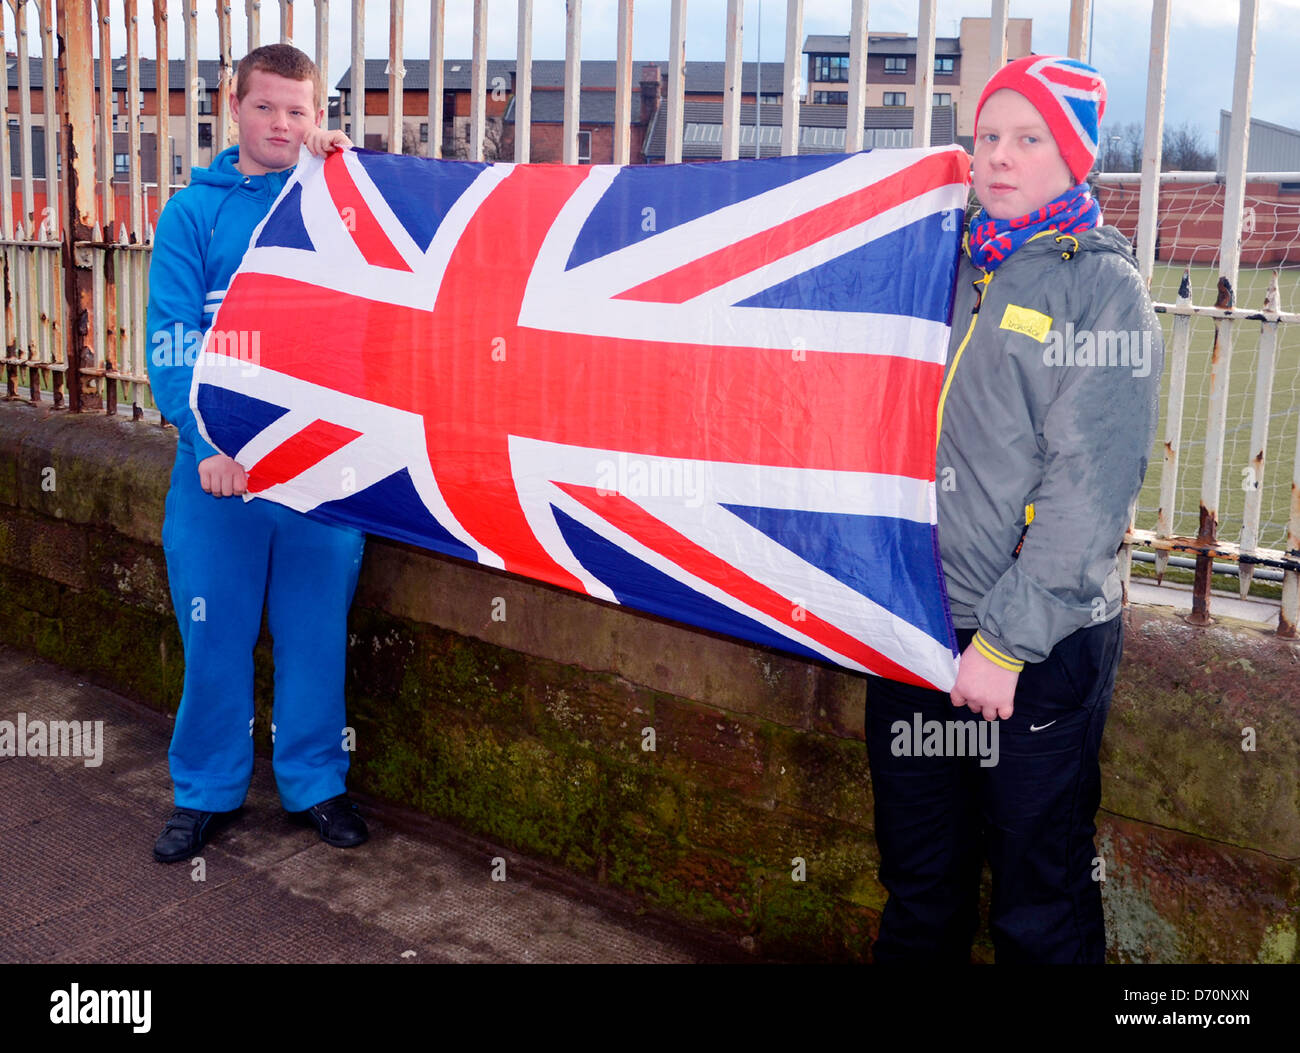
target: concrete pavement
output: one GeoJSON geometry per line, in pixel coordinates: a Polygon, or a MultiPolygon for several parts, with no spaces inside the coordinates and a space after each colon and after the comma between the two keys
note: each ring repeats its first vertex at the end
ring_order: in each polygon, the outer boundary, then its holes
{"type": "MultiPolygon", "coordinates": [[[[166,761],[171,719],[24,653],[0,647],[0,753],[16,752],[21,720],[23,748],[38,742],[52,721],[80,721],[86,733],[78,756],[0,756],[0,961],[84,963],[313,962],[694,962],[753,961],[736,942],[639,913],[637,900],[423,817],[358,797],[373,836],[364,847],[342,850],[322,844],[313,829],[294,824],[279,807],[268,758],[259,755],[245,812],[203,848],[202,862],[161,865],[152,860],[152,842],[170,813],[171,790],[166,761]]],[[[68,753],[77,743],[65,738],[60,747],[68,753]]]]}

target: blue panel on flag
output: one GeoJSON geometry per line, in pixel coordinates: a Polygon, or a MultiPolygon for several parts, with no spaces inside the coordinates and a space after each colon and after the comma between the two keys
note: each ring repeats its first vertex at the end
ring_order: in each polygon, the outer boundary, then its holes
{"type": "Polygon", "coordinates": [[[725,508],[761,532],[850,587],[942,643],[951,645],[942,599],[944,591],[937,574],[934,528],[930,525],[900,518],[806,511],[724,504],[725,508]],[[890,568],[907,567],[914,583],[910,586],[890,568]],[[932,606],[923,605],[921,596],[932,600],[932,606]]]}
{"type": "Polygon", "coordinates": [[[473,561],[477,560],[476,554],[446,530],[428,511],[414,487],[407,469],[403,469],[349,497],[320,504],[313,512],[337,522],[363,529],[373,529],[373,524],[386,520],[383,532],[385,536],[404,542],[434,549],[449,555],[473,561]]]}
{"type": "Polygon", "coordinates": [[[961,216],[953,211],[932,214],[741,301],[736,306],[837,311],[861,311],[863,304],[870,304],[871,313],[908,315],[938,322],[947,322],[954,286],[955,256],[949,269],[936,266],[935,254],[951,242],[950,231],[961,228],[961,216]]]}
{"type": "Polygon", "coordinates": [[[1091,98],[1078,98],[1066,95],[1065,100],[1070,106],[1080,126],[1084,131],[1085,143],[1090,125],[1096,118],[1096,101],[1091,98]]]}
{"type": "Polygon", "coordinates": [[[734,203],[788,183],[846,160],[846,154],[774,157],[756,161],[628,167],[621,171],[591,212],[578,237],[566,265],[566,270],[650,237],[734,203]]]}
{"type": "Polygon", "coordinates": [[[552,505],[557,523],[568,546],[584,567],[612,590],[620,603],[677,621],[684,621],[713,631],[746,639],[758,644],[820,661],[827,661],[825,657],[810,650],[684,585],[613,544],[552,505]],[[635,591],[626,587],[629,582],[636,582],[635,591]]]}
{"type": "Polygon", "coordinates": [[[289,411],[282,407],[211,384],[200,384],[198,391],[198,405],[212,444],[222,450],[237,453],[250,439],[289,411]]]}
{"type": "Polygon", "coordinates": [[[313,251],[315,247],[309,238],[301,217],[301,184],[294,184],[264,224],[256,243],[256,247],[278,246],[313,251]]]}
{"type": "Polygon", "coordinates": [[[487,166],[481,163],[419,159],[424,163],[412,165],[410,158],[376,151],[356,150],[356,156],[394,214],[421,251],[427,250],[440,223],[464,191],[482,172],[487,166]]]}

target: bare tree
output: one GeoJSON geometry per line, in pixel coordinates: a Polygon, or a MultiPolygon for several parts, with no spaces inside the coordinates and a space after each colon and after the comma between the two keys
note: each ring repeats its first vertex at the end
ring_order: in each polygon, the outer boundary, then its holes
{"type": "Polygon", "coordinates": [[[419,155],[423,152],[420,145],[418,134],[415,128],[404,123],[402,133],[402,154],[407,155],[419,155]]]}
{"type": "Polygon", "coordinates": [[[1206,148],[1203,129],[1188,120],[1178,127],[1165,127],[1162,144],[1162,169],[1166,171],[1213,171],[1216,166],[1216,153],[1206,148]]]}
{"type": "Polygon", "coordinates": [[[1122,141],[1120,145],[1124,161],[1124,171],[1141,172],[1145,140],[1144,127],[1138,122],[1128,122],[1120,132],[1122,141]]]}
{"type": "MultiPolygon", "coordinates": [[[[486,117],[483,144],[483,161],[492,162],[499,160],[504,129],[504,123],[502,117],[486,117]]],[[[466,122],[463,136],[457,135],[452,156],[458,159],[469,159],[471,154],[469,122],[466,122]]]]}
{"type": "MultiPolygon", "coordinates": [[[[1180,125],[1165,127],[1162,138],[1162,171],[1210,171],[1216,167],[1216,154],[1207,147],[1203,129],[1189,120],[1180,125]]],[[[1145,139],[1144,126],[1136,122],[1102,128],[1100,134],[1099,164],[1106,173],[1141,171],[1145,139]]]]}
{"type": "Polygon", "coordinates": [[[1143,140],[1142,125],[1132,122],[1124,125],[1118,125],[1102,128],[1100,132],[1100,142],[1099,165],[1105,173],[1128,172],[1140,172],[1143,140]]]}

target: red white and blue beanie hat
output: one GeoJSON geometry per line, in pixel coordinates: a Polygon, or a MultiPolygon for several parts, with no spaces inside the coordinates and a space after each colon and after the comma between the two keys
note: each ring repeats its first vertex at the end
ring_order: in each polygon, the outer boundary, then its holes
{"type": "Polygon", "coordinates": [[[983,89],[975,110],[975,122],[978,127],[980,110],[991,94],[1003,88],[1011,89],[1026,97],[1044,119],[1076,183],[1083,181],[1090,171],[1098,150],[1098,125],[1105,111],[1106,95],[1105,81],[1097,70],[1084,62],[1060,56],[1029,56],[1011,62],[995,73],[983,89]]]}

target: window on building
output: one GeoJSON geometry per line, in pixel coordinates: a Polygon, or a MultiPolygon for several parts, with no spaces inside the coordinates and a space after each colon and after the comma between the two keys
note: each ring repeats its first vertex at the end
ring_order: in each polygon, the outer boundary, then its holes
{"type": "Polygon", "coordinates": [[[782,102],[782,98],[780,94],[762,94],[759,100],[761,104],[779,104],[782,102]]]}
{"type": "Polygon", "coordinates": [[[847,93],[840,91],[814,91],[812,102],[822,104],[837,104],[844,105],[847,101],[847,93]]]}
{"type": "Polygon", "coordinates": [[[817,55],[814,62],[814,81],[846,82],[848,78],[849,56],[827,55],[817,55]]]}
{"type": "Polygon", "coordinates": [[[201,115],[210,115],[213,113],[212,104],[212,98],[211,94],[205,91],[200,91],[198,95],[198,103],[197,112],[201,115]]]}
{"type": "Polygon", "coordinates": [[[937,74],[952,74],[954,71],[954,57],[935,57],[934,72],[937,74]]]}
{"type": "Polygon", "coordinates": [[[952,97],[951,93],[941,92],[934,92],[932,99],[932,106],[950,106],[952,103],[952,97]]]}
{"type": "Polygon", "coordinates": [[[907,74],[907,58],[902,56],[886,56],[884,60],[884,71],[888,74],[907,74]]]}
{"type": "Polygon", "coordinates": [[[1279,185],[1279,192],[1283,194],[1300,194],[1300,182],[1281,182],[1279,185]]]}
{"type": "Polygon", "coordinates": [[[428,122],[421,122],[419,128],[419,141],[422,143],[427,143],[429,139],[429,126],[428,122]]]}
{"type": "Polygon", "coordinates": [[[591,131],[578,131],[577,137],[578,163],[583,164],[591,163],[591,131]]]}
{"type": "Polygon", "coordinates": [[[883,106],[906,106],[906,92],[885,92],[883,95],[883,106]]]}
{"type": "Polygon", "coordinates": [[[173,156],[173,174],[179,177],[182,173],[182,156],[178,154],[173,156]]]}
{"type": "Polygon", "coordinates": [[[114,170],[115,174],[127,174],[129,171],[129,153],[123,152],[115,152],[114,157],[114,170]]]}
{"type": "Polygon", "coordinates": [[[213,145],[212,134],[212,126],[211,122],[201,122],[198,126],[198,134],[197,143],[200,148],[209,148],[213,145]]]}
{"type": "Polygon", "coordinates": [[[350,92],[342,92],[343,100],[343,113],[346,115],[350,115],[350,92]]]}
{"type": "Polygon", "coordinates": [[[873,148],[910,148],[912,144],[912,129],[881,129],[868,129],[864,137],[864,147],[873,148]]]}

